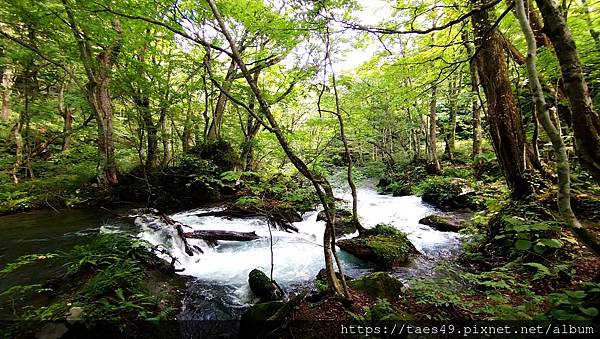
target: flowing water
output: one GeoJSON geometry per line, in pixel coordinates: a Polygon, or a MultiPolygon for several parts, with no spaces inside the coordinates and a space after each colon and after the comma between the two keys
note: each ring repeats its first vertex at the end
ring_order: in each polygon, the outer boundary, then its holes
{"type": "MultiPolygon", "coordinates": [[[[137,217],[136,224],[141,228],[140,237],[154,244],[161,244],[180,260],[176,266],[183,269],[183,274],[192,276],[184,302],[184,309],[181,316],[185,319],[234,319],[253,301],[247,281],[249,272],[256,267],[269,274],[271,267],[271,256],[269,223],[262,218],[248,219],[231,219],[219,217],[199,217],[195,215],[215,208],[191,210],[171,215],[173,219],[189,226],[194,230],[224,230],[244,232],[255,232],[261,239],[247,242],[221,241],[214,247],[207,245],[203,240],[189,239],[188,244],[201,248],[204,253],[191,256],[185,254],[182,243],[172,227],[164,227],[159,219],[148,216],[137,217]]],[[[410,240],[423,255],[415,259],[411,265],[392,273],[402,280],[417,276],[432,275],[435,264],[458,253],[461,247],[460,237],[457,233],[440,232],[419,223],[419,219],[437,211],[416,196],[394,197],[380,194],[372,187],[368,185],[358,189],[358,210],[364,227],[373,227],[379,223],[388,223],[407,233],[410,240]]],[[[290,233],[280,230],[271,230],[273,245],[273,278],[289,293],[312,287],[316,275],[324,266],[322,242],[325,225],[324,221],[317,221],[317,210],[305,214],[302,221],[293,224],[299,229],[299,233],[290,233]]],[[[373,271],[375,267],[340,250],[340,257],[347,275],[357,277],[373,271]]],[[[347,201],[352,201],[349,193],[338,190],[335,195],[347,201]]]]}
{"type": "MultiPolygon", "coordinates": [[[[0,268],[24,254],[53,252],[70,248],[75,245],[84,243],[99,232],[123,231],[132,233],[154,244],[163,246],[179,259],[176,267],[185,269],[181,274],[191,276],[184,300],[184,308],[181,314],[181,319],[235,319],[253,300],[247,282],[249,272],[256,267],[269,274],[271,267],[271,254],[268,222],[263,218],[247,219],[232,219],[216,217],[199,217],[195,215],[211,209],[196,209],[173,214],[172,218],[190,226],[195,230],[228,230],[242,232],[255,232],[261,239],[247,242],[220,241],[216,247],[209,246],[202,240],[189,239],[189,244],[198,246],[205,253],[192,256],[185,255],[182,244],[173,227],[167,227],[157,218],[150,215],[143,215],[135,218],[135,225],[129,224],[98,208],[61,210],[42,210],[0,217],[0,227],[3,237],[0,247],[0,268]]],[[[459,253],[461,246],[460,236],[455,233],[439,232],[417,222],[420,218],[438,212],[415,196],[395,197],[380,194],[368,183],[359,188],[358,208],[362,224],[371,228],[380,223],[389,223],[408,234],[409,239],[423,255],[414,259],[410,266],[392,272],[401,280],[432,275],[436,264],[459,253]]],[[[317,220],[317,210],[305,214],[302,221],[293,224],[299,229],[299,234],[272,229],[273,249],[273,277],[284,290],[290,294],[313,287],[315,275],[324,267],[322,241],[325,223],[317,220]]],[[[42,263],[22,268],[0,280],[0,292],[18,284],[38,283],[58,273],[61,268],[47,267],[42,263]]],[[[355,277],[374,271],[376,267],[341,251],[339,253],[346,274],[355,277]]],[[[12,302],[0,302],[0,318],[10,318],[16,305],[12,302]]],[[[334,193],[348,203],[352,200],[349,192],[339,189],[334,193]]],[[[117,213],[126,215],[130,211],[125,207],[117,213]]]]}

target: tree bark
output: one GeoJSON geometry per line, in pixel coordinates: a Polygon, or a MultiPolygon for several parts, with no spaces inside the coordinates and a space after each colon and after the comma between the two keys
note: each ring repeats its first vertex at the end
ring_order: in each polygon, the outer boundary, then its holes
{"type": "MultiPolygon", "coordinates": [[[[508,73],[503,45],[503,39],[498,30],[492,26],[489,12],[485,10],[476,13],[473,17],[473,24],[476,38],[475,42],[479,50],[477,57],[478,72],[487,100],[489,129],[495,152],[513,199],[520,200],[530,195],[533,191],[526,172],[525,141],[521,117],[512,92],[511,82],[508,73]]],[[[476,5],[485,5],[487,0],[479,0],[476,5]]]]}
{"type": "Polygon", "coordinates": [[[0,119],[3,121],[8,121],[10,118],[10,98],[12,90],[13,80],[13,74],[12,70],[8,65],[3,69],[0,87],[2,99],[2,107],[0,115],[0,119]]]}
{"type": "Polygon", "coordinates": [[[436,132],[437,119],[436,115],[437,105],[436,99],[437,91],[437,86],[434,84],[431,88],[431,98],[429,106],[429,130],[428,139],[429,149],[428,153],[429,157],[429,166],[431,174],[437,174],[441,173],[441,168],[437,153],[436,132]]]}
{"type": "Polygon", "coordinates": [[[545,31],[554,46],[556,55],[559,62],[566,94],[572,110],[572,123],[575,142],[576,152],[582,165],[588,170],[598,184],[600,181],[600,119],[594,108],[580,62],[575,43],[559,6],[554,0],[535,0],[543,18],[545,31]]]}
{"type": "MultiPolygon", "coordinates": [[[[536,53],[537,47],[534,33],[529,23],[523,0],[516,0],[516,12],[521,28],[524,33],[527,42],[528,52],[526,63],[529,77],[529,81],[535,104],[536,114],[541,124],[551,141],[556,158],[556,165],[558,176],[558,186],[557,203],[559,211],[567,225],[578,235],[585,231],[572,210],[570,200],[570,173],[568,157],[565,145],[562,139],[557,120],[553,121],[546,103],[543,92],[536,65],[536,53]]],[[[589,243],[589,237],[581,237],[582,241],[587,244],[599,255],[598,248],[593,246],[599,242],[589,243]]]]}
{"type": "Polygon", "coordinates": [[[65,80],[59,85],[58,100],[58,109],[59,113],[63,118],[63,141],[62,150],[64,151],[70,148],[71,142],[71,138],[72,124],[73,118],[72,111],[69,107],[65,105],[64,100],[64,93],[66,85],[65,80]]]}

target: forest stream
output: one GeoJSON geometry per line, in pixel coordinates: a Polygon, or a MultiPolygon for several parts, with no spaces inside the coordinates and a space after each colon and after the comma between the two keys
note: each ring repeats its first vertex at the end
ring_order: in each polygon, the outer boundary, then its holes
{"type": "MultiPolygon", "coordinates": [[[[212,207],[189,210],[173,214],[171,218],[197,230],[224,230],[256,233],[261,239],[247,242],[222,241],[216,246],[208,246],[204,240],[188,239],[189,244],[199,246],[204,253],[191,256],[186,255],[181,242],[173,227],[155,227],[160,220],[148,215],[137,216],[133,225],[120,221],[102,209],[43,210],[1,217],[6,241],[0,258],[4,262],[8,262],[21,255],[33,252],[57,251],[86,241],[91,235],[101,232],[123,231],[133,233],[155,245],[161,245],[180,260],[175,267],[184,269],[180,274],[192,277],[188,283],[179,319],[210,320],[223,320],[236,319],[254,301],[248,285],[248,273],[256,267],[266,272],[270,272],[270,247],[268,221],[260,218],[242,219],[215,217],[197,217],[196,214],[220,208],[212,207]]],[[[358,206],[362,222],[367,227],[372,227],[379,223],[389,223],[408,234],[409,239],[423,255],[414,258],[409,266],[398,269],[392,274],[404,281],[411,277],[433,275],[433,266],[441,260],[453,257],[461,251],[461,236],[452,232],[440,232],[419,223],[419,219],[438,212],[415,196],[395,197],[378,193],[371,183],[362,183],[358,191],[359,201],[358,206]]],[[[281,230],[272,230],[274,259],[273,277],[290,296],[301,290],[312,290],[315,277],[324,266],[322,256],[322,240],[325,222],[317,220],[317,210],[305,213],[302,221],[293,224],[299,229],[299,233],[291,233],[281,230]]],[[[340,254],[346,274],[353,278],[375,271],[375,266],[340,250],[340,254]]],[[[2,290],[14,284],[28,283],[28,277],[51,274],[56,268],[35,265],[12,277],[12,281],[2,281],[2,290]]],[[[349,193],[337,189],[336,196],[347,202],[352,199],[349,193]]],[[[11,312],[9,305],[3,305],[1,313],[8,316],[11,312]]]]}

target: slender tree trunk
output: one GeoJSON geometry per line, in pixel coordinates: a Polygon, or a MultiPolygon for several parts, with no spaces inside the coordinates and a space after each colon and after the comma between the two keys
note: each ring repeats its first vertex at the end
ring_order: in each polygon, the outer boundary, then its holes
{"type": "Polygon", "coordinates": [[[65,105],[64,100],[64,93],[66,85],[66,82],[64,82],[59,86],[58,99],[58,109],[59,113],[63,118],[63,136],[64,134],[63,141],[62,150],[64,151],[70,148],[71,142],[71,138],[72,124],[73,118],[72,111],[69,107],[65,105]]]}
{"type": "Polygon", "coordinates": [[[428,136],[429,144],[429,162],[430,172],[433,174],[438,174],[441,172],[441,168],[437,153],[436,133],[437,117],[436,119],[437,104],[436,100],[437,90],[437,86],[434,84],[431,89],[431,98],[429,108],[429,132],[428,136]]]}
{"type": "Polygon", "coordinates": [[[334,92],[335,106],[335,114],[338,120],[340,132],[340,136],[343,142],[347,168],[347,182],[351,189],[352,201],[352,220],[359,234],[364,234],[366,230],[359,221],[358,212],[358,202],[357,189],[353,177],[353,162],[345,132],[345,128],[339,97],[335,72],[329,54],[330,38],[329,31],[327,28],[326,58],[332,75],[332,84],[334,92]]]}
{"type": "Polygon", "coordinates": [[[450,116],[447,128],[446,135],[446,148],[445,152],[449,160],[452,161],[454,160],[455,145],[456,132],[457,116],[457,101],[458,90],[460,87],[460,80],[458,86],[455,79],[450,79],[448,86],[448,92],[449,96],[448,100],[449,104],[450,116]]]}
{"type": "Polygon", "coordinates": [[[575,43],[559,6],[554,0],[536,0],[543,18],[545,31],[555,48],[555,52],[559,62],[566,94],[572,109],[572,121],[576,150],[580,160],[597,182],[600,183],[600,118],[594,108],[581,66],[575,43]]]}
{"type": "Polygon", "coordinates": [[[312,173],[305,163],[297,156],[289,144],[272,113],[269,105],[242,59],[240,53],[223,20],[214,0],[207,0],[210,7],[218,23],[222,33],[229,43],[231,50],[233,59],[241,71],[257,100],[262,112],[269,123],[262,125],[274,134],[285,153],[297,170],[312,183],[323,206],[327,219],[324,234],[324,252],[327,277],[331,287],[337,294],[350,298],[347,286],[343,277],[343,269],[341,265],[338,266],[343,280],[338,279],[335,273],[334,262],[335,257],[334,246],[335,239],[333,226],[335,222],[335,201],[330,188],[326,179],[318,177],[312,173]]]}
{"type": "Polygon", "coordinates": [[[10,118],[10,98],[12,90],[13,80],[13,74],[12,69],[8,66],[6,66],[3,71],[0,86],[1,93],[2,107],[0,115],[0,119],[3,121],[8,121],[10,118]]]}
{"type": "Polygon", "coordinates": [[[159,119],[161,131],[163,148],[163,157],[161,163],[161,167],[167,167],[172,159],[171,135],[170,130],[168,122],[167,124],[166,108],[162,107],[160,111],[160,119],[159,119]]]}
{"type": "MultiPolygon", "coordinates": [[[[225,93],[221,91],[218,96],[217,101],[213,114],[213,118],[209,128],[207,135],[208,139],[216,140],[221,138],[221,129],[225,112],[227,101],[227,97],[225,93]]],[[[232,82],[232,78],[235,73],[235,63],[236,62],[232,61],[228,69],[226,76],[222,85],[225,91],[230,90],[232,82]]]]}
{"type": "Polygon", "coordinates": [[[192,104],[192,96],[188,94],[188,99],[183,131],[182,136],[182,149],[184,153],[188,153],[188,152],[191,147],[193,143],[192,130],[192,119],[193,115],[192,104]]]}
{"type": "Polygon", "coordinates": [[[556,159],[556,166],[558,174],[558,188],[557,200],[558,208],[563,218],[569,227],[598,255],[600,247],[597,238],[580,224],[571,207],[570,198],[570,185],[569,162],[565,145],[562,139],[559,127],[551,117],[549,110],[546,104],[541,84],[536,66],[536,52],[537,48],[534,33],[529,23],[523,0],[516,0],[516,12],[521,28],[524,33],[527,42],[528,52],[526,63],[529,77],[529,81],[536,109],[536,114],[541,124],[552,143],[556,159]]]}
{"type": "MultiPolygon", "coordinates": [[[[479,49],[477,65],[480,79],[487,98],[489,129],[494,148],[500,165],[502,169],[508,186],[511,191],[513,199],[520,200],[532,194],[532,187],[527,177],[526,168],[525,147],[526,143],[520,114],[513,95],[503,47],[503,39],[498,30],[492,26],[489,11],[485,10],[476,13],[473,17],[473,22],[475,30],[476,44],[479,49]]],[[[480,0],[477,5],[486,5],[487,0],[480,0]]]]}
{"type": "Polygon", "coordinates": [[[143,126],[146,131],[146,157],[144,167],[149,170],[155,167],[157,163],[158,147],[158,129],[153,120],[150,104],[150,100],[148,96],[141,94],[135,100],[141,115],[143,126]]]}
{"type": "Polygon", "coordinates": [[[600,33],[593,27],[597,27],[594,24],[592,19],[590,13],[586,0],[581,0],[585,20],[588,26],[589,31],[595,44],[596,50],[600,52],[600,33]]]}

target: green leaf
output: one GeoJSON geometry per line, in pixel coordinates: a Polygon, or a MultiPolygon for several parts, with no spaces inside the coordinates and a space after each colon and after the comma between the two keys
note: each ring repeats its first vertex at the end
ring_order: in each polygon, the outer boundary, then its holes
{"type": "Polygon", "coordinates": [[[598,315],[599,313],[598,309],[594,307],[590,307],[586,308],[581,306],[579,306],[579,310],[586,315],[590,317],[594,317],[598,315]]]}
{"type": "Polygon", "coordinates": [[[514,245],[516,249],[521,250],[529,250],[532,246],[532,242],[528,240],[520,239],[521,240],[517,240],[514,245]]]}
{"type": "Polygon", "coordinates": [[[546,246],[553,248],[561,248],[563,245],[562,241],[555,239],[540,239],[539,242],[546,246]]]}

